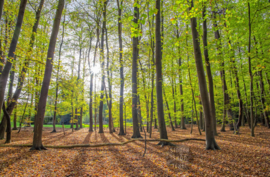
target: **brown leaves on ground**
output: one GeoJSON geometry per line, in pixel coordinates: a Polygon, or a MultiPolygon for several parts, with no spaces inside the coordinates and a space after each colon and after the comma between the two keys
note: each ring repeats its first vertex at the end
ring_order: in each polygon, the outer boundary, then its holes
{"type": "MultiPolygon", "coordinates": [[[[240,135],[234,135],[232,131],[222,132],[216,138],[218,144],[222,149],[219,151],[205,151],[205,142],[194,141],[190,141],[174,144],[182,144],[189,147],[193,155],[193,161],[187,164],[189,168],[181,169],[176,169],[167,167],[166,155],[168,151],[168,147],[164,147],[156,146],[157,142],[147,142],[147,152],[143,158],[144,146],[144,142],[138,141],[122,146],[109,147],[89,148],[57,149],[49,149],[45,151],[29,151],[30,148],[0,148],[0,176],[101,176],[165,176],[270,176],[270,130],[264,127],[257,127],[255,137],[250,137],[250,132],[248,126],[240,129],[240,135]]],[[[128,128],[128,134],[124,136],[118,136],[118,132],[111,134],[106,129],[104,134],[93,132],[88,132],[87,128],[72,132],[71,130],[66,129],[66,135],[63,134],[62,129],[57,129],[58,133],[50,133],[51,128],[44,128],[43,135],[43,145],[61,145],[107,143],[114,143],[123,142],[129,140],[132,135],[132,129],[128,128]]],[[[23,129],[19,135],[16,130],[12,132],[12,144],[27,144],[32,143],[33,133],[32,128],[23,129]]],[[[193,135],[189,135],[190,129],[185,130],[177,129],[173,132],[168,128],[169,139],[200,138],[205,138],[205,133],[198,135],[198,131],[194,128],[193,135]]],[[[159,133],[154,129],[152,138],[159,138],[159,133]]],[[[1,139],[0,144],[5,142],[1,139]]]]}

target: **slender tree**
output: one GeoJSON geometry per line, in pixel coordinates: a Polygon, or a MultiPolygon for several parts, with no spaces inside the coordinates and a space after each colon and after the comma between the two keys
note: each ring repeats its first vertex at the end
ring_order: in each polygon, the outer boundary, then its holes
{"type": "Polygon", "coordinates": [[[119,135],[125,135],[123,121],[123,113],[124,95],[124,71],[122,55],[123,55],[122,35],[122,9],[123,1],[121,0],[117,0],[118,12],[118,31],[119,49],[119,54],[120,72],[120,77],[121,81],[120,90],[120,102],[119,106],[120,120],[120,126],[119,135]]]}
{"type": "MultiPolygon", "coordinates": [[[[212,120],[209,100],[209,96],[207,90],[207,86],[206,79],[204,73],[201,50],[200,48],[199,35],[196,26],[197,26],[197,22],[196,17],[193,17],[189,20],[191,21],[191,25],[193,42],[194,53],[196,66],[200,92],[203,108],[204,116],[205,116],[206,136],[206,150],[213,149],[211,150],[220,149],[215,140],[214,133],[213,122],[212,120]]],[[[191,3],[191,9],[193,6],[193,0],[191,3]]]]}
{"type": "MultiPolygon", "coordinates": [[[[156,8],[158,11],[156,15],[156,24],[155,28],[156,44],[155,54],[156,58],[156,86],[157,104],[157,108],[158,120],[160,135],[160,139],[168,139],[165,121],[164,116],[163,104],[162,89],[162,58],[161,47],[162,49],[161,42],[161,28],[160,21],[161,23],[160,14],[161,16],[160,0],[156,0],[156,8]]],[[[159,145],[167,145],[170,143],[164,142],[159,142],[159,145]]]]}
{"type": "Polygon", "coordinates": [[[65,0],[59,0],[57,9],[54,21],[48,50],[45,70],[43,82],[42,86],[39,100],[37,116],[35,120],[34,132],[33,143],[31,150],[37,150],[46,149],[42,144],[42,133],[43,123],[46,105],[51,76],[53,66],[52,63],[54,56],[55,47],[58,33],[61,19],[62,12],[64,8],[65,0]]]}
{"type": "MultiPolygon", "coordinates": [[[[132,69],[132,110],[133,128],[133,134],[132,138],[141,138],[139,127],[138,113],[138,109],[137,104],[138,104],[137,85],[137,77],[138,53],[138,44],[139,46],[138,34],[134,34],[133,38],[133,50],[132,69]]],[[[137,4],[137,0],[135,0],[134,3],[136,3],[134,7],[134,17],[133,21],[136,25],[138,23],[139,15],[139,9],[137,4]]]]}
{"type": "Polygon", "coordinates": [[[105,55],[104,48],[104,38],[106,26],[106,14],[107,4],[107,0],[105,0],[103,4],[103,22],[102,26],[101,43],[101,68],[102,72],[101,91],[100,99],[99,112],[99,133],[103,133],[103,106],[104,88],[104,79],[105,81],[104,66],[105,55]]]}
{"type": "Polygon", "coordinates": [[[56,83],[55,102],[54,109],[53,124],[53,131],[51,132],[56,132],[55,123],[56,125],[56,117],[57,111],[58,95],[59,85],[58,81],[59,79],[59,75],[61,60],[61,53],[64,40],[65,28],[65,14],[64,17],[62,28],[62,36],[59,49],[59,56],[57,70],[56,83]]]}
{"type": "MultiPolygon", "coordinates": [[[[17,21],[13,36],[10,46],[8,54],[8,58],[4,68],[0,77],[0,103],[1,107],[2,107],[4,100],[4,96],[7,82],[9,73],[11,69],[13,60],[14,58],[17,45],[20,34],[21,28],[23,21],[24,14],[27,2],[27,0],[21,0],[20,5],[17,21]]],[[[0,113],[1,115],[1,110],[3,109],[0,109],[0,113]]]]}
{"type": "Polygon", "coordinates": [[[203,17],[203,34],[202,39],[203,37],[204,54],[206,69],[208,81],[209,95],[210,103],[211,115],[213,123],[214,133],[216,135],[217,135],[216,124],[216,112],[214,96],[213,80],[212,75],[211,69],[211,65],[209,61],[208,47],[207,40],[207,27],[206,12],[206,8],[204,4],[203,9],[202,15],[203,17]]]}

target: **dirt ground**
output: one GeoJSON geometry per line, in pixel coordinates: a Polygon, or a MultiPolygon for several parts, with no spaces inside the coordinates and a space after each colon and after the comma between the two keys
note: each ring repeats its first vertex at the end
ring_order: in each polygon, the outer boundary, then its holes
{"type": "MultiPolygon", "coordinates": [[[[209,150],[205,150],[205,142],[201,141],[190,141],[174,143],[176,145],[184,145],[190,149],[192,153],[192,160],[188,162],[183,162],[186,168],[177,168],[168,164],[169,147],[163,147],[157,146],[157,142],[147,142],[147,148],[146,155],[143,157],[144,150],[145,146],[143,141],[138,141],[127,144],[123,146],[115,146],[92,148],[94,147],[66,149],[61,149],[49,148],[43,151],[30,151],[28,147],[0,147],[0,176],[102,176],[154,176],[158,177],[165,176],[270,176],[270,129],[260,126],[255,128],[255,137],[250,137],[250,131],[248,127],[241,127],[239,135],[235,135],[227,128],[226,132],[219,132],[216,140],[221,149],[215,151],[209,150]]],[[[43,146],[50,145],[96,144],[103,143],[116,143],[128,141],[132,135],[132,128],[129,127],[125,136],[118,136],[118,131],[111,135],[106,128],[105,133],[89,132],[87,128],[72,132],[71,129],[66,129],[65,136],[61,128],[57,129],[57,133],[50,133],[53,128],[44,128],[43,135],[43,146]]],[[[176,131],[172,131],[169,127],[167,128],[169,139],[174,140],[189,138],[196,138],[205,139],[205,131],[200,136],[196,127],[193,128],[193,134],[190,136],[190,125],[185,131],[176,127],[176,131]]],[[[31,144],[33,136],[33,128],[23,128],[19,135],[16,131],[12,131],[12,144],[31,144]]],[[[159,133],[154,129],[152,139],[159,139],[159,133]]],[[[4,144],[4,140],[0,140],[0,144],[4,144]]],[[[145,137],[143,131],[141,136],[145,137]]]]}

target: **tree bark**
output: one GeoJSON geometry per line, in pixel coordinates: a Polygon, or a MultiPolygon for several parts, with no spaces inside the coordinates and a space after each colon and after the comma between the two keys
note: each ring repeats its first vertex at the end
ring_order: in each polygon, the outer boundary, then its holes
{"type": "MultiPolygon", "coordinates": [[[[225,74],[224,63],[224,59],[221,55],[221,44],[219,44],[220,42],[220,34],[218,30],[219,29],[215,29],[215,38],[217,41],[217,48],[218,56],[223,59],[221,59],[219,60],[220,64],[220,75],[222,83],[223,92],[224,102],[224,110],[222,126],[221,131],[225,131],[225,122],[226,112],[228,117],[230,126],[230,130],[233,130],[234,128],[232,120],[233,118],[232,111],[230,105],[230,97],[227,92],[228,91],[226,81],[225,74]]],[[[216,16],[216,12],[213,12],[214,20],[213,24],[214,28],[217,28],[216,16]]]]}
{"type": "Polygon", "coordinates": [[[101,69],[102,74],[101,93],[100,97],[99,114],[99,133],[104,133],[103,128],[103,106],[104,88],[104,84],[103,84],[105,79],[104,68],[105,53],[104,50],[104,37],[106,26],[106,14],[107,4],[107,0],[105,0],[103,6],[103,22],[101,38],[101,69]]]}
{"type": "Polygon", "coordinates": [[[62,37],[59,49],[59,56],[57,69],[56,84],[56,90],[55,95],[56,93],[55,102],[54,112],[53,123],[53,131],[51,132],[56,132],[56,128],[55,126],[56,122],[57,106],[58,100],[58,96],[59,82],[58,84],[59,76],[60,66],[61,60],[61,56],[62,46],[64,41],[65,27],[65,14],[64,17],[63,24],[62,29],[63,27],[62,31],[63,29],[62,33],[62,37]]]}
{"type": "MultiPolygon", "coordinates": [[[[191,25],[193,41],[194,54],[195,58],[197,73],[199,84],[201,98],[205,117],[206,135],[206,150],[213,149],[211,150],[220,149],[215,140],[212,117],[211,116],[211,110],[209,102],[209,98],[207,90],[207,85],[203,66],[202,57],[199,40],[199,36],[198,32],[196,28],[197,24],[196,18],[192,16],[191,21],[191,25]]],[[[190,7],[193,7],[193,2],[192,0],[192,6],[190,7]]]]}
{"type": "Polygon", "coordinates": [[[118,30],[119,48],[119,54],[120,72],[120,77],[121,81],[120,88],[120,102],[119,106],[120,120],[120,126],[119,135],[125,135],[123,121],[123,113],[124,95],[124,73],[123,62],[122,55],[123,51],[122,44],[122,17],[122,10],[120,6],[122,6],[123,2],[122,0],[117,0],[118,12],[118,30]]]}
{"type": "MultiPolygon", "coordinates": [[[[132,138],[142,138],[141,134],[140,136],[139,126],[137,104],[138,100],[137,93],[137,78],[138,52],[138,43],[139,45],[138,37],[136,36],[134,37],[133,38],[133,51],[132,70],[132,110],[133,128],[133,133],[132,138]]],[[[137,24],[138,23],[139,15],[139,9],[136,5],[134,8],[134,18],[133,22],[137,24]]],[[[135,35],[137,35],[136,33],[135,35]]],[[[136,3],[136,0],[135,1],[136,3]]]]}
{"type": "Polygon", "coordinates": [[[47,57],[46,65],[43,82],[41,90],[39,102],[38,106],[38,110],[35,122],[34,130],[33,145],[31,149],[32,150],[38,150],[45,149],[43,145],[42,144],[42,133],[43,123],[46,105],[47,98],[50,82],[52,70],[53,64],[52,66],[52,61],[53,61],[56,42],[60,24],[62,12],[64,8],[65,0],[59,0],[57,9],[54,21],[48,50],[47,57]]]}
{"type": "MultiPolygon", "coordinates": [[[[13,36],[10,46],[8,54],[8,59],[0,77],[0,104],[2,108],[2,106],[4,101],[4,97],[8,76],[12,66],[12,62],[15,55],[16,48],[18,41],[23,21],[24,14],[27,2],[27,0],[21,0],[17,21],[13,36]]],[[[3,109],[0,109],[0,113],[1,115],[1,110],[3,109]]]]}
{"type": "MultiPolygon", "coordinates": [[[[156,85],[157,105],[158,120],[160,135],[160,139],[168,139],[165,121],[164,116],[163,104],[162,89],[162,57],[161,48],[162,50],[161,35],[160,28],[161,28],[160,24],[161,20],[160,17],[161,13],[160,0],[156,0],[156,8],[158,11],[156,15],[155,33],[156,39],[156,47],[155,51],[156,61],[156,85]]],[[[161,145],[166,145],[169,143],[162,141],[158,144],[161,145]]]]}
{"type": "Polygon", "coordinates": [[[209,97],[210,105],[212,121],[213,121],[214,135],[219,135],[217,134],[216,123],[216,113],[214,97],[213,79],[212,77],[211,66],[209,60],[208,50],[207,41],[207,22],[205,16],[206,18],[206,8],[204,4],[203,9],[202,15],[203,17],[203,38],[202,36],[203,40],[204,54],[206,69],[208,81],[209,95],[209,97]]]}
{"type": "Polygon", "coordinates": [[[251,29],[250,8],[250,4],[248,1],[248,17],[249,21],[248,25],[249,29],[249,34],[248,51],[248,61],[249,67],[250,83],[250,120],[251,132],[251,136],[255,137],[254,131],[255,127],[253,111],[253,78],[251,62],[251,58],[250,54],[251,50],[251,29]]]}
{"type": "Polygon", "coordinates": [[[109,132],[112,133],[113,133],[113,127],[112,112],[112,88],[111,81],[110,72],[112,72],[111,68],[110,67],[109,49],[108,39],[107,30],[106,28],[106,40],[107,56],[107,78],[108,82],[109,96],[108,108],[109,110],[109,132]]]}
{"type": "Polygon", "coordinates": [[[16,105],[13,119],[13,129],[11,130],[18,130],[17,127],[17,107],[16,105]]]}

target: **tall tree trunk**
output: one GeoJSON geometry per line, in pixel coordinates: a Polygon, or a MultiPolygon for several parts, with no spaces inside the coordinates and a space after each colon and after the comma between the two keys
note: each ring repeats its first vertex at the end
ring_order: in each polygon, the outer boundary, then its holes
{"type": "MultiPolygon", "coordinates": [[[[161,20],[160,17],[161,13],[160,0],[156,0],[156,8],[158,11],[156,15],[156,24],[155,28],[156,44],[156,48],[155,52],[156,58],[156,85],[157,105],[158,120],[160,135],[160,139],[168,139],[165,121],[164,116],[163,104],[162,89],[162,55],[161,51],[162,47],[161,38],[161,34],[160,30],[161,26],[160,24],[161,20]]],[[[159,142],[159,145],[166,145],[169,143],[163,142],[159,142]]]]}
{"type": "Polygon", "coordinates": [[[226,112],[228,117],[230,126],[230,130],[233,130],[234,128],[232,120],[233,118],[232,111],[230,105],[230,97],[227,92],[228,92],[225,75],[224,63],[224,59],[221,53],[221,44],[219,44],[220,42],[220,34],[218,29],[217,28],[216,16],[216,12],[213,12],[214,19],[213,25],[215,29],[216,27],[214,34],[215,32],[215,38],[217,41],[217,50],[219,58],[220,66],[220,75],[222,83],[223,92],[224,102],[224,110],[222,126],[221,131],[225,131],[225,122],[226,112]]]}
{"type": "Polygon", "coordinates": [[[38,110],[35,122],[34,130],[33,145],[31,149],[32,150],[37,150],[46,149],[42,144],[42,133],[43,123],[46,105],[47,98],[50,82],[52,70],[53,64],[52,66],[52,61],[53,61],[56,42],[60,24],[62,12],[64,8],[65,0],[59,0],[57,9],[54,21],[53,26],[52,32],[49,45],[47,56],[46,66],[44,76],[43,82],[41,90],[39,102],[38,106],[38,110]]]}
{"type": "MultiPolygon", "coordinates": [[[[178,61],[179,67],[178,65],[179,81],[180,97],[181,98],[180,102],[181,106],[181,123],[180,128],[182,129],[186,129],[185,124],[184,110],[183,95],[183,89],[182,82],[183,84],[182,77],[182,72],[181,65],[182,67],[182,62],[181,53],[180,46],[179,44],[178,49],[177,47],[179,57],[178,61]]],[[[176,36],[178,40],[180,38],[180,34],[178,29],[178,25],[177,23],[176,36]]]]}
{"type": "Polygon", "coordinates": [[[51,132],[56,132],[56,128],[55,126],[56,122],[57,106],[58,100],[58,96],[59,82],[58,84],[59,76],[60,66],[61,60],[61,56],[62,46],[64,41],[65,27],[65,14],[64,17],[62,29],[63,30],[62,33],[62,37],[59,49],[59,56],[57,69],[56,84],[56,90],[55,95],[56,93],[55,97],[56,95],[55,100],[54,110],[53,125],[53,131],[51,132]]]}
{"type": "Polygon", "coordinates": [[[121,5],[122,7],[123,1],[121,0],[117,0],[118,12],[118,30],[119,48],[119,54],[120,72],[120,77],[121,81],[120,90],[120,102],[119,106],[120,120],[120,126],[119,135],[125,135],[123,123],[123,113],[124,95],[124,71],[122,55],[123,51],[122,42],[122,17],[122,10],[121,5]]]}
{"type": "MultiPolygon", "coordinates": [[[[81,49],[82,51],[81,44],[81,39],[82,41],[81,37],[82,38],[80,35],[79,39],[79,43],[80,47],[79,56],[78,71],[77,80],[77,85],[79,85],[80,81],[81,77],[80,79],[81,65],[81,49]]],[[[77,108],[78,101],[78,97],[76,97],[76,101],[75,116],[75,120],[77,120],[76,123],[76,129],[74,130],[79,130],[79,126],[78,111],[78,106],[77,108]]]]}
{"type": "Polygon", "coordinates": [[[202,15],[203,17],[203,38],[202,36],[203,40],[204,54],[206,69],[208,81],[209,95],[210,106],[211,114],[213,125],[214,131],[214,135],[219,135],[217,134],[216,123],[216,112],[214,98],[213,77],[212,79],[212,77],[211,66],[209,60],[208,50],[207,43],[207,22],[205,18],[206,14],[206,8],[204,4],[203,9],[202,15]]]}
{"type": "MultiPolygon", "coordinates": [[[[92,71],[91,75],[90,88],[90,98],[89,109],[90,123],[89,132],[93,131],[93,86],[94,73],[92,71]]],[[[95,44],[94,58],[93,67],[95,67],[96,57],[97,50],[99,42],[99,22],[97,25],[97,36],[96,34],[97,38],[96,45],[95,44]]],[[[96,130],[96,116],[95,117],[94,116],[95,122],[95,132],[96,130]]],[[[95,103],[96,101],[96,99],[94,99],[95,103]]],[[[96,83],[95,85],[96,88],[96,83]]],[[[95,115],[97,115],[96,114],[95,112],[95,115]]],[[[96,82],[96,78],[95,81],[96,82]]],[[[96,111],[96,107],[95,110],[96,111]]],[[[90,70],[91,72],[91,69],[90,70]]]]}
{"type": "MultiPolygon", "coordinates": [[[[10,46],[8,54],[8,59],[5,65],[1,75],[0,78],[0,104],[2,108],[2,106],[4,101],[4,97],[8,76],[12,66],[12,62],[15,55],[16,48],[18,41],[23,21],[24,14],[27,2],[27,0],[21,0],[17,21],[13,36],[10,46]]],[[[1,115],[1,110],[3,109],[0,109],[0,113],[1,115]]]]}
{"type": "MultiPolygon", "coordinates": [[[[148,124],[149,114],[149,102],[146,92],[144,94],[144,95],[146,107],[147,122],[148,124]]],[[[146,91],[146,80],[144,74],[144,72],[140,59],[139,62],[142,74],[143,80],[143,87],[144,91],[146,91]]],[[[147,128],[148,130],[148,126],[147,124],[147,128]]]]}
{"type": "Polygon", "coordinates": [[[108,39],[107,28],[106,30],[106,40],[107,56],[107,78],[108,82],[109,94],[109,102],[108,106],[109,112],[109,132],[112,133],[113,133],[113,128],[112,113],[112,85],[110,76],[110,72],[112,72],[112,70],[110,68],[109,50],[108,39]]]}
{"type": "MultiPolygon", "coordinates": [[[[9,114],[10,115],[11,115],[15,105],[17,104],[17,101],[18,99],[23,86],[23,83],[29,62],[29,58],[28,56],[24,63],[22,71],[20,73],[16,90],[11,100],[14,100],[7,105],[7,110],[9,114]]],[[[21,25],[23,19],[24,9],[23,4],[22,6],[23,1],[21,1],[21,4],[19,13],[20,19],[18,17],[17,25],[14,34],[13,40],[10,46],[10,49],[9,54],[11,51],[15,52],[17,42],[20,31],[21,25]],[[15,36],[18,35],[17,37],[15,36]]],[[[37,30],[38,22],[39,22],[40,14],[42,6],[44,2],[44,0],[42,0],[40,3],[39,9],[36,13],[36,21],[33,27],[30,43],[30,47],[28,49],[28,53],[31,53],[32,51],[33,46],[35,38],[35,34],[37,30]]],[[[4,133],[6,129],[7,123],[6,117],[4,115],[1,123],[0,126],[0,139],[3,139],[4,137],[4,133]]],[[[14,57],[14,55],[11,56],[14,57]]],[[[26,0],[25,3],[26,5],[26,0]]],[[[6,32],[7,34],[7,29],[6,32]]],[[[7,44],[7,39],[6,42],[7,44]]],[[[11,63],[6,63],[9,64],[11,63]]],[[[1,91],[1,87],[0,89],[1,91]]],[[[1,109],[0,111],[1,113],[1,109]]]]}
{"type": "MultiPolygon", "coordinates": [[[[138,52],[138,43],[139,45],[138,37],[133,37],[133,51],[132,70],[132,110],[133,128],[133,133],[132,138],[142,138],[141,134],[140,136],[139,126],[137,105],[138,101],[137,89],[137,78],[138,52]]],[[[133,22],[137,24],[138,23],[139,15],[139,9],[136,5],[134,8],[134,18],[133,22]]],[[[136,2],[136,1],[137,0],[133,1],[136,2]]]]}
{"type": "MultiPolygon", "coordinates": [[[[153,21],[152,23],[150,22],[149,7],[149,3],[147,3],[148,11],[147,16],[148,14],[148,20],[150,31],[149,29],[149,34],[151,46],[151,56],[152,58],[149,57],[149,65],[151,72],[151,102],[150,115],[149,132],[149,138],[151,138],[152,134],[152,125],[154,113],[154,80],[155,72],[154,74],[155,57],[155,45],[152,34],[153,25],[153,21]]],[[[153,128],[156,128],[156,120],[155,123],[155,127],[153,128]]],[[[152,19],[154,20],[154,16],[152,19]]]]}
{"type": "Polygon", "coordinates": [[[249,21],[248,25],[249,29],[249,34],[248,51],[248,61],[249,67],[250,83],[250,120],[251,132],[251,136],[255,137],[254,131],[255,127],[254,118],[255,120],[253,113],[253,78],[251,62],[251,55],[250,57],[251,51],[251,29],[250,8],[250,4],[248,1],[248,17],[249,21]]]}
{"type": "MultiPolygon", "coordinates": [[[[262,74],[262,70],[260,69],[257,73],[259,77],[260,87],[260,100],[262,108],[262,111],[265,122],[265,126],[269,128],[270,128],[269,120],[268,115],[268,113],[264,110],[266,109],[265,102],[265,97],[264,84],[262,74]]],[[[258,53],[257,42],[255,36],[254,37],[255,44],[256,50],[256,54],[258,57],[258,53]]]]}
{"type": "MultiPolygon", "coordinates": [[[[211,116],[211,110],[209,102],[209,98],[207,90],[207,85],[203,66],[202,57],[199,40],[199,36],[198,32],[196,28],[197,24],[196,18],[192,16],[191,21],[191,27],[192,31],[193,43],[194,53],[196,66],[198,79],[199,83],[200,92],[204,113],[205,118],[206,134],[206,150],[211,149],[215,150],[216,149],[220,149],[215,140],[213,124],[213,120],[211,116]]],[[[192,0],[192,6],[190,7],[193,7],[193,2],[192,0]]]]}
{"type": "Polygon", "coordinates": [[[101,91],[100,99],[99,112],[99,133],[103,133],[103,102],[104,92],[104,84],[103,84],[105,79],[104,70],[104,62],[105,58],[104,45],[104,37],[106,26],[106,14],[107,4],[107,0],[105,0],[103,6],[103,22],[101,38],[101,68],[102,72],[101,91]]]}

